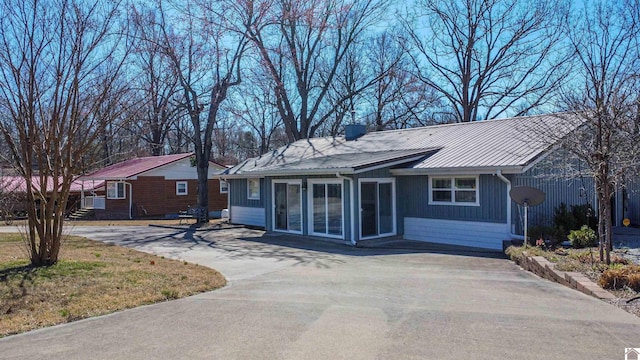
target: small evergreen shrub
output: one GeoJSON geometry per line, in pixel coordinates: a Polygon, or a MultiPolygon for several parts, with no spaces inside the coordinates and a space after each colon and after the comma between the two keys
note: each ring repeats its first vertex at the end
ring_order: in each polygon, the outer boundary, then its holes
{"type": "Polygon", "coordinates": [[[571,230],[568,236],[568,238],[574,248],[579,248],[592,247],[597,245],[597,236],[594,230],[590,228],[586,225],[584,225],[578,230],[571,230]]]}
{"type": "Polygon", "coordinates": [[[576,205],[569,207],[564,203],[561,203],[554,211],[552,239],[554,244],[558,244],[567,239],[571,231],[580,229],[585,225],[594,230],[598,229],[597,228],[598,221],[594,214],[592,207],[588,204],[580,205],[576,205]]]}

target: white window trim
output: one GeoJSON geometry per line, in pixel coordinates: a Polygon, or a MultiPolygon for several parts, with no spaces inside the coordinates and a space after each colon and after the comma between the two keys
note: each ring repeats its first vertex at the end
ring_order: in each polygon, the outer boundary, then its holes
{"type": "Polygon", "coordinates": [[[224,180],[219,180],[220,186],[220,193],[223,194],[227,194],[228,192],[229,184],[230,183],[224,180]],[[222,184],[226,184],[226,188],[224,191],[223,188],[222,184]]]}
{"type": "MultiPolygon", "coordinates": [[[[437,176],[428,176],[429,205],[438,205],[461,206],[480,206],[480,194],[479,187],[480,189],[479,175],[471,175],[437,176]],[[455,202],[455,179],[457,178],[475,179],[476,184],[476,188],[474,189],[476,193],[476,202],[455,202]],[[437,179],[442,179],[451,180],[451,189],[450,187],[452,201],[448,202],[440,201],[433,201],[433,181],[437,179]]],[[[463,191],[471,191],[471,189],[457,189],[463,191]]],[[[446,189],[434,189],[437,190],[448,190],[446,189]]]]}
{"type": "Polygon", "coordinates": [[[108,181],[106,185],[106,191],[107,199],[113,200],[117,200],[126,199],[126,183],[121,181],[108,181]],[[110,185],[113,184],[116,186],[116,196],[114,197],[109,195],[109,185],[110,185]],[[119,184],[122,184],[122,196],[118,196],[119,191],[118,190],[119,184]]]}
{"type": "Polygon", "coordinates": [[[176,181],[176,195],[179,196],[184,196],[188,195],[188,182],[186,181],[176,181]],[[184,185],[185,192],[181,192],[179,191],[180,185],[184,185]]]}
{"type": "Polygon", "coordinates": [[[271,193],[272,210],[271,219],[272,226],[271,227],[274,232],[289,233],[295,234],[302,235],[304,230],[304,220],[303,197],[302,179],[280,179],[278,180],[272,180],[271,193]],[[301,214],[300,212],[301,229],[300,231],[290,230],[276,229],[276,224],[275,185],[278,184],[292,184],[300,186],[300,203],[299,203],[301,214]]]}
{"type": "Polygon", "coordinates": [[[344,194],[345,190],[344,181],[341,179],[335,179],[307,179],[307,191],[308,227],[310,235],[328,238],[345,239],[345,233],[346,229],[345,224],[345,217],[344,194]],[[324,233],[320,233],[314,232],[313,225],[313,185],[318,185],[316,184],[321,184],[325,185],[330,184],[337,184],[341,185],[341,200],[342,204],[341,208],[342,228],[342,235],[335,235],[324,233]]]}
{"type": "Polygon", "coordinates": [[[260,196],[261,188],[260,178],[247,178],[247,199],[252,200],[260,200],[260,196]],[[252,197],[251,195],[250,186],[250,182],[252,181],[257,181],[258,185],[258,195],[252,197]]]}
{"type": "Polygon", "coordinates": [[[359,240],[366,240],[387,237],[393,236],[397,235],[397,215],[396,192],[396,185],[395,178],[359,178],[358,181],[358,203],[355,210],[359,211],[357,217],[360,220],[358,225],[359,229],[359,240]],[[391,183],[392,195],[392,226],[393,224],[392,232],[388,233],[382,233],[377,235],[364,237],[362,234],[362,211],[360,211],[362,198],[361,194],[362,182],[377,182],[378,184],[383,183],[391,183]]]}

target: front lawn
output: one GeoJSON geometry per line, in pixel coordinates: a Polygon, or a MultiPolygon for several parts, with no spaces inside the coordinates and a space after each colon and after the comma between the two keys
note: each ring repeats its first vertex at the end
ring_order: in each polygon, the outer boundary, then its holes
{"type": "Polygon", "coordinates": [[[224,286],[227,282],[220,273],[212,269],[180,261],[171,260],[122,247],[102,243],[79,237],[69,237],[62,246],[61,260],[52,267],[30,268],[22,238],[17,234],[0,234],[0,319],[0,337],[56,324],[63,323],[147,304],[184,297],[224,286]]]}

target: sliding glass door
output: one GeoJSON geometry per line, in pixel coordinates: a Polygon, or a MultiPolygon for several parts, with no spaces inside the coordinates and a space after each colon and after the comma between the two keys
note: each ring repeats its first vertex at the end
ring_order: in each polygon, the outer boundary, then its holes
{"type": "Polygon", "coordinates": [[[310,194],[309,193],[310,225],[309,232],[314,235],[330,237],[343,238],[343,200],[342,181],[313,180],[309,180],[310,194]]]}
{"type": "Polygon", "coordinates": [[[301,203],[302,199],[301,182],[298,180],[294,181],[274,181],[273,186],[274,211],[273,226],[274,230],[298,233],[302,233],[302,208],[301,203]]]}
{"type": "Polygon", "coordinates": [[[393,179],[362,179],[360,182],[360,220],[361,238],[369,238],[395,235],[395,207],[394,194],[395,192],[393,179]]]}

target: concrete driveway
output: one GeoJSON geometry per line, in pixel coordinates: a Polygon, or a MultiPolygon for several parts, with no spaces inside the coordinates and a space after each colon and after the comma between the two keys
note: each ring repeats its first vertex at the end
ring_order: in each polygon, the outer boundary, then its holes
{"type": "Polygon", "coordinates": [[[529,274],[505,259],[452,252],[439,248],[434,251],[375,249],[357,249],[294,237],[265,235],[261,232],[243,229],[200,232],[155,228],[75,228],[76,233],[214,267],[230,278],[230,285],[217,291],[0,339],[0,359],[193,359],[391,359],[404,358],[429,359],[624,359],[624,348],[640,347],[640,319],[608,304],[529,274]]]}

